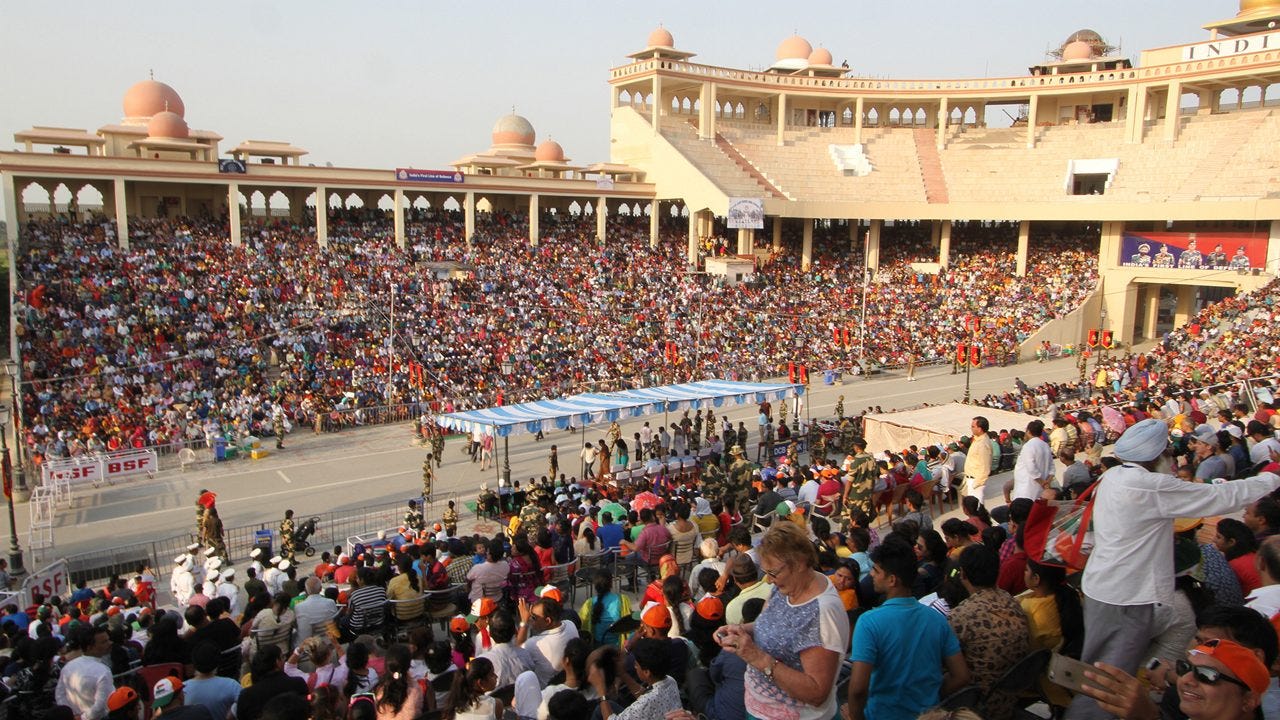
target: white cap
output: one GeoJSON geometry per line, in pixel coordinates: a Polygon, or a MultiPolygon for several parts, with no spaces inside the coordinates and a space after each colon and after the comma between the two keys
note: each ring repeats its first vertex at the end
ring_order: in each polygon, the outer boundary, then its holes
{"type": "Polygon", "coordinates": [[[184,569],[191,570],[193,566],[192,560],[186,556],[180,564],[184,569]]]}
{"type": "Polygon", "coordinates": [[[180,565],[189,559],[189,556],[184,554],[177,556],[173,559],[173,562],[180,565]]]}
{"type": "Polygon", "coordinates": [[[230,567],[223,570],[221,574],[221,578],[225,580],[229,580],[233,578],[235,574],[235,569],[230,567]]]}
{"type": "Polygon", "coordinates": [[[282,560],[282,556],[276,555],[270,558],[268,562],[272,565],[278,565],[282,560]]]}
{"type": "Polygon", "coordinates": [[[206,567],[211,570],[216,570],[221,567],[222,562],[220,558],[215,557],[206,562],[206,567]]]}
{"type": "Polygon", "coordinates": [[[261,557],[262,553],[262,549],[259,547],[255,547],[249,554],[250,559],[257,559],[261,557]]]}
{"type": "Polygon", "coordinates": [[[201,543],[193,542],[187,546],[187,551],[193,552],[199,549],[201,543]]]}
{"type": "Polygon", "coordinates": [[[216,550],[215,548],[211,546],[206,549],[204,554],[208,557],[212,557],[215,554],[216,550]]]}
{"type": "Polygon", "coordinates": [[[281,571],[287,571],[291,566],[290,560],[281,560],[278,566],[281,571]]]}

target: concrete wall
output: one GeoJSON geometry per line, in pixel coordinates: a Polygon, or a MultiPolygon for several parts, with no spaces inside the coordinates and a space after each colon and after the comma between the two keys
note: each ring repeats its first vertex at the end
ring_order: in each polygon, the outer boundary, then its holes
{"type": "MultiPolygon", "coordinates": [[[[1020,345],[1019,352],[1020,359],[1033,359],[1040,344],[1045,341],[1060,345],[1078,345],[1087,341],[1087,331],[1091,328],[1098,327],[1100,312],[1104,295],[1102,281],[1077,309],[1063,317],[1049,322],[1020,345]]],[[[1108,328],[1115,330],[1108,318],[1108,328]]]]}

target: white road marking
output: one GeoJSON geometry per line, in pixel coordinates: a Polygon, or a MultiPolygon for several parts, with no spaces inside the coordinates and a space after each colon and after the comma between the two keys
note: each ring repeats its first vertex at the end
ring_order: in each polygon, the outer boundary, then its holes
{"type": "Polygon", "coordinates": [[[292,480],[281,470],[277,470],[276,473],[284,482],[288,484],[292,484],[292,480]]]}
{"type": "MultiPolygon", "coordinates": [[[[408,475],[417,475],[421,472],[417,469],[349,479],[309,487],[307,492],[408,475]]],[[[190,509],[185,506],[181,507],[132,514],[123,517],[97,521],[75,523],[76,528],[133,519],[167,514],[176,512],[189,513],[190,509]]],[[[257,502],[266,498],[296,494],[295,490],[288,489],[269,493],[265,493],[247,497],[219,499],[219,507],[244,502],[257,502]]]]}

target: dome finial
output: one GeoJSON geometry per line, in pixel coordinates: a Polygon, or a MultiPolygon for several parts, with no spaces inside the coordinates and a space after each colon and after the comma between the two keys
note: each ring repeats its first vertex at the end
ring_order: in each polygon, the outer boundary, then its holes
{"type": "Polygon", "coordinates": [[[153,69],[149,68],[148,72],[149,74],[149,79],[154,80],[154,73],[153,69]]]}

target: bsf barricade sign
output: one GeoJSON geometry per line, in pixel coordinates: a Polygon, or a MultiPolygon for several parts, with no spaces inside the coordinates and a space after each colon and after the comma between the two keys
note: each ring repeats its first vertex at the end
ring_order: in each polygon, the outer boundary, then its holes
{"type": "Polygon", "coordinates": [[[38,593],[46,599],[55,596],[66,598],[70,593],[70,577],[68,564],[65,559],[61,559],[32,574],[23,582],[20,593],[23,609],[32,603],[32,593],[38,593]]]}
{"type": "Polygon", "coordinates": [[[140,474],[154,474],[158,469],[158,458],[155,450],[128,450],[115,453],[74,458],[51,460],[43,464],[42,475],[45,483],[64,482],[72,486],[88,484],[96,486],[103,482],[140,474]]]}

